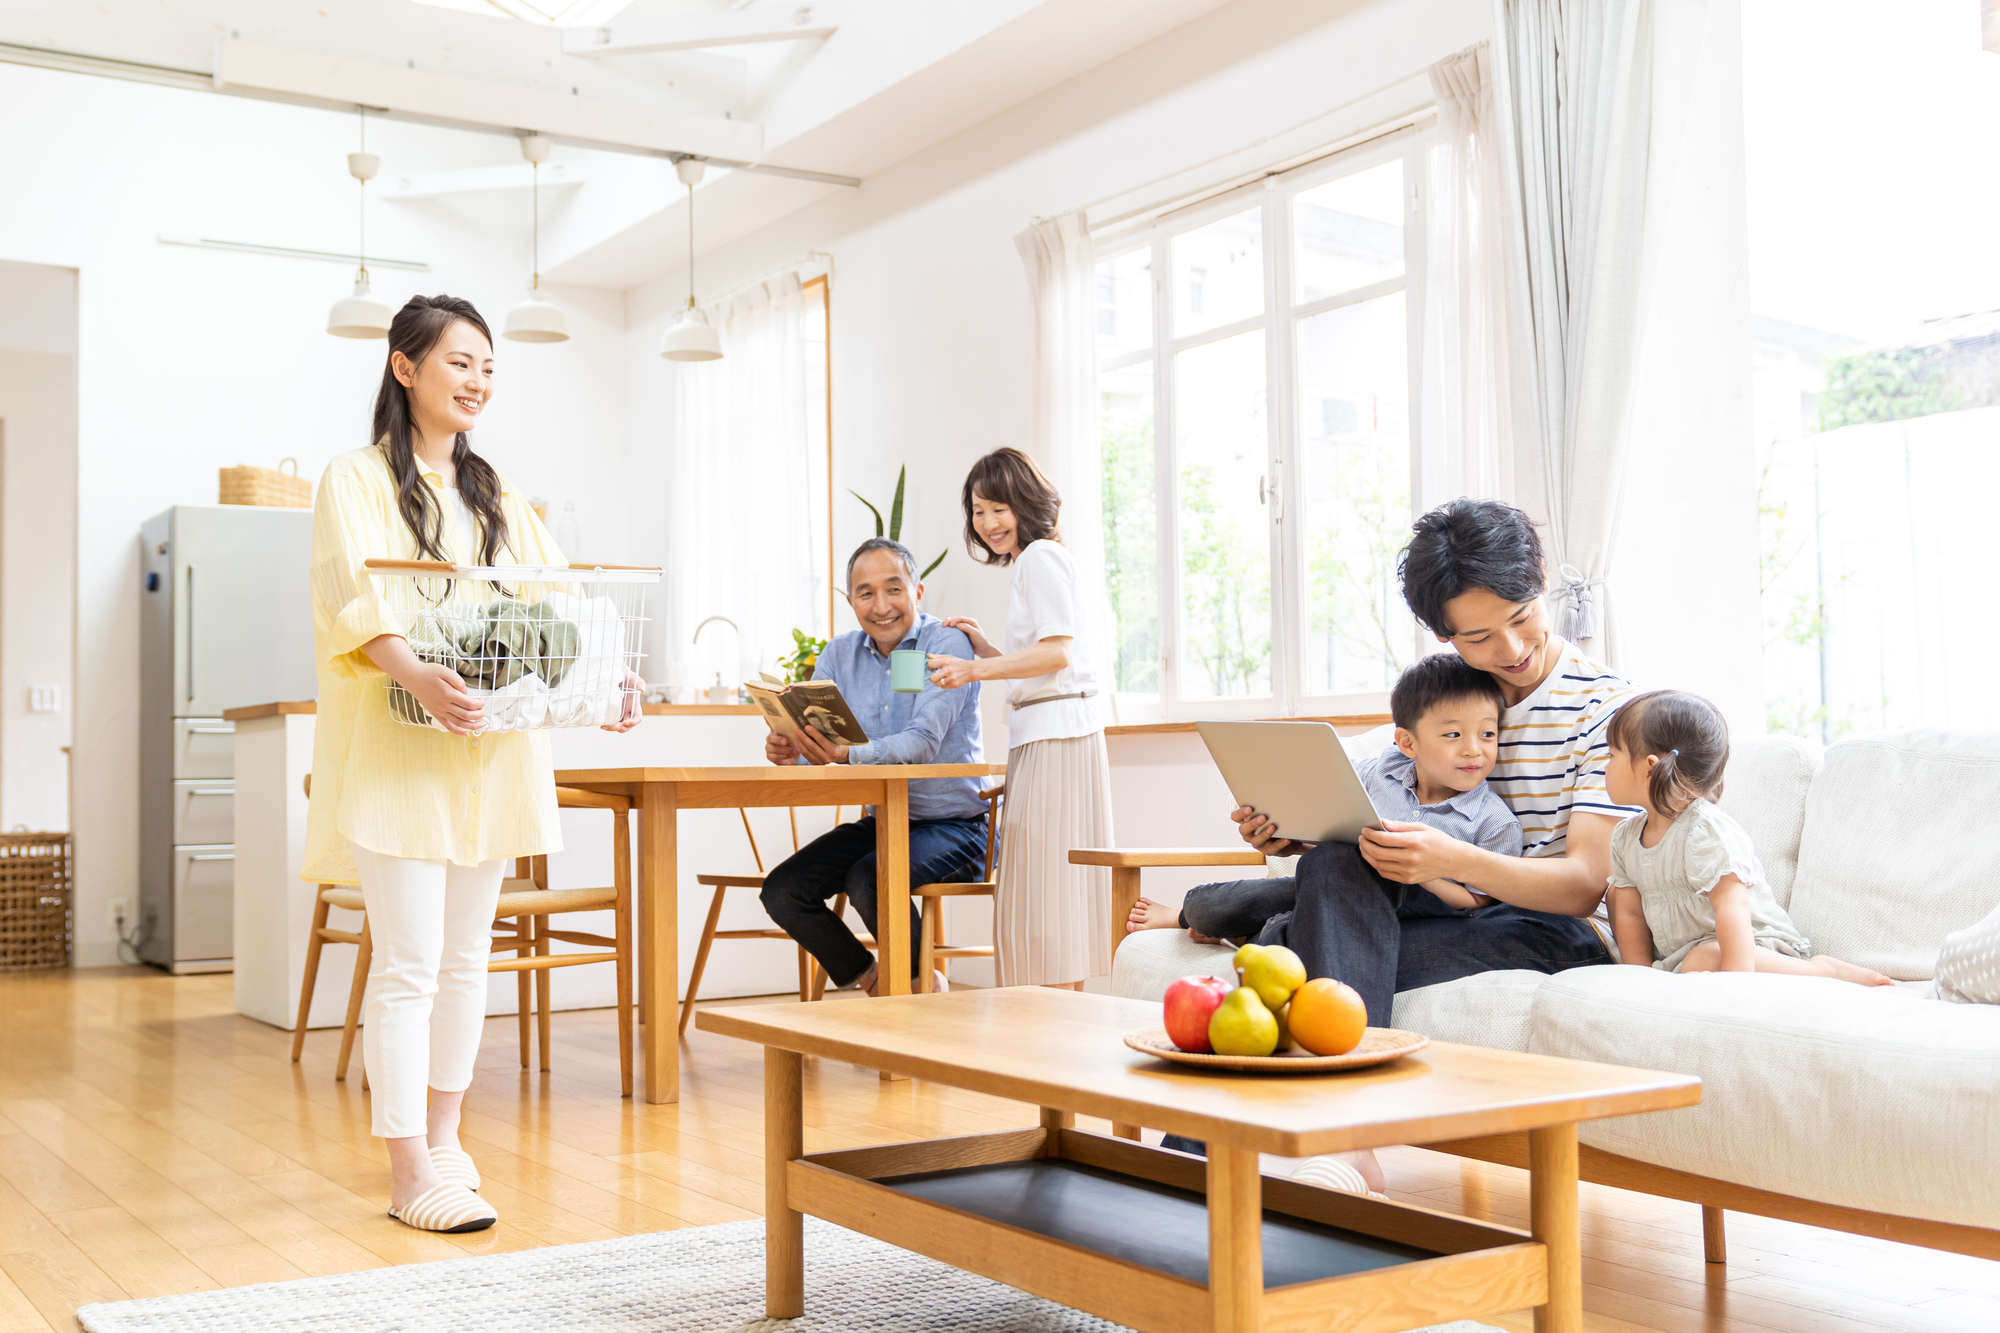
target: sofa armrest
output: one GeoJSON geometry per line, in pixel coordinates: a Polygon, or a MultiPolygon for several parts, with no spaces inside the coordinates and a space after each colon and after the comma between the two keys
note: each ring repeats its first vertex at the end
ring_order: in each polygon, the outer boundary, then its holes
{"type": "Polygon", "coordinates": [[[1125,922],[1140,895],[1140,881],[1143,868],[1158,866],[1265,866],[1265,854],[1247,847],[1225,848],[1168,848],[1134,849],[1086,848],[1070,850],[1069,861],[1073,864],[1110,867],[1112,876],[1111,937],[1114,954],[1126,935],[1125,922]]]}

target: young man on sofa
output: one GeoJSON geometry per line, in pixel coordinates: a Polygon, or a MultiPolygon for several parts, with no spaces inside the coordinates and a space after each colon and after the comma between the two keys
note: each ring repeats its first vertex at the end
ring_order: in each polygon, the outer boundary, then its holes
{"type": "MultiPolygon", "coordinates": [[[[1290,841],[1268,817],[1246,808],[1233,812],[1243,838],[1270,856],[1298,855],[1296,908],[1282,929],[1314,975],[1333,975],[1361,993],[1373,1025],[1389,1026],[1395,993],[1497,969],[1527,969],[1548,973],[1614,961],[1605,934],[1590,921],[1604,899],[1612,828],[1632,811],[1611,803],[1605,790],[1606,724],[1633,688],[1615,673],[1585,657],[1550,624],[1543,553],[1529,517],[1500,502],[1458,499],[1420,517],[1400,563],[1404,596],[1417,621],[1498,683],[1505,698],[1497,762],[1487,782],[1521,822],[1525,845],[1521,857],[1502,856],[1422,824],[1390,821],[1386,832],[1365,831],[1360,845],[1290,841]],[[1475,885],[1495,903],[1469,913],[1439,913],[1426,895],[1405,888],[1440,878],[1475,885]]],[[[1382,1186],[1370,1154],[1354,1162],[1375,1190],[1382,1186]]]]}

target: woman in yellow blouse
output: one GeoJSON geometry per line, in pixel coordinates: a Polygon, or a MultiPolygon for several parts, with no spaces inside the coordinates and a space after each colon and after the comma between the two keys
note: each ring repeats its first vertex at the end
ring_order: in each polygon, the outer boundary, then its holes
{"type": "MultiPolygon", "coordinates": [[[[421,1229],[460,1232],[490,1227],[498,1215],[476,1192],[480,1178],[458,1141],[460,1106],[472,1074],[485,1014],[490,924],[507,861],[561,849],[552,765],[545,731],[480,732],[484,710],[451,667],[419,660],[362,564],[369,558],[428,559],[467,564],[565,564],[539,518],[466,440],[493,392],[493,346],[487,324],[469,301],[442,296],[412,298],[391,322],[388,360],[374,409],[374,445],[335,458],[321,481],[315,507],[311,579],[319,700],[303,880],[361,886],[373,943],[363,1057],[370,1074],[373,1132],[385,1140],[392,1168],[391,1215],[421,1229]],[[389,710],[390,681],[406,689],[446,730],[402,725],[389,710]]],[[[623,719],[605,730],[628,731],[640,717],[634,690],[623,719]]]]}

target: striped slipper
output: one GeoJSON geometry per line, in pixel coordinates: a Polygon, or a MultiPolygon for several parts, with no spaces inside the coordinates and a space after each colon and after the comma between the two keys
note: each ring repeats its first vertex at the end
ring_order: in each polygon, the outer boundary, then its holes
{"type": "Polygon", "coordinates": [[[458,1185],[442,1184],[426,1192],[401,1211],[391,1208],[388,1215],[404,1224],[420,1230],[453,1234],[477,1231],[490,1227],[497,1221],[497,1213],[490,1204],[458,1185]]]}
{"type": "Polygon", "coordinates": [[[446,1184],[460,1186],[469,1191],[476,1192],[481,1188],[481,1177],[472,1159],[462,1148],[443,1146],[429,1148],[430,1159],[440,1179],[446,1184]]]}
{"type": "Polygon", "coordinates": [[[1370,1189],[1360,1171],[1351,1164],[1337,1157],[1328,1155],[1312,1158],[1298,1168],[1290,1177],[1295,1181],[1339,1192],[1349,1193],[1384,1201],[1390,1201],[1386,1195],[1370,1189]]]}

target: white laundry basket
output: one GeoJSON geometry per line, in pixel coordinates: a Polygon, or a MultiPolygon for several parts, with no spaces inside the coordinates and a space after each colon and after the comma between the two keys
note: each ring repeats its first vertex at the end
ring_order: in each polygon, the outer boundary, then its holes
{"type": "MultiPolygon", "coordinates": [[[[640,707],[636,686],[646,587],[662,578],[660,568],[583,565],[555,566],[471,566],[443,562],[369,559],[364,567],[418,659],[451,667],[486,708],[482,732],[596,726],[615,722],[640,707]]],[[[405,725],[444,729],[405,688],[391,681],[387,695],[392,715],[405,725]]]]}

